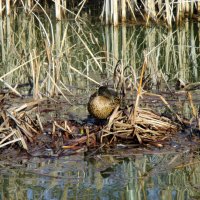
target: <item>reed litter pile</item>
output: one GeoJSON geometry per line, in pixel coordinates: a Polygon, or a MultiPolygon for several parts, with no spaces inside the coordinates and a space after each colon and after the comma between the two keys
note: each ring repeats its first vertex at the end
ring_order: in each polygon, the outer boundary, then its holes
{"type": "MultiPolygon", "coordinates": [[[[158,146],[163,146],[159,142],[169,139],[172,135],[177,133],[182,127],[183,121],[179,115],[173,110],[165,99],[165,98],[160,95],[146,92],[144,89],[144,82],[145,78],[144,75],[146,71],[147,67],[147,55],[144,51],[144,62],[142,68],[140,78],[138,83],[137,78],[133,81],[130,89],[131,93],[130,95],[133,100],[134,90],[136,89],[137,93],[136,98],[131,106],[128,106],[124,109],[116,108],[110,117],[108,124],[104,128],[102,132],[101,141],[102,143],[106,137],[110,142],[114,141],[118,143],[119,139],[129,143],[137,143],[142,144],[146,143],[151,144],[158,146]],[[162,116],[154,111],[150,109],[140,107],[139,104],[142,95],[145,99],[145,95],[156,97],[158,97],[166,108],[171,112],[170,118],[162,116]],[[175,121],[171,118],[176,118],[176,123],[175,121]]],[[[125,75],[125,71],[130,68],[130,73],[132,77],[135,77],[135,73],[130,65],[124,68],[119,60],[114,71],[114,76],[113,80],[117,88],[121,94],[126,94],[126,89],[127,83],[125,82],[131,78],[125,75]]]]}
{"type": "Polygon", "coordinates": [[[35,135],[40,133],[39,127],[40,127],[39,123],[36,121],[31,119],[30,114],[36,107],[41,101],[42,100],[35,101],[21,105],[20,107],[11,106],[11,107],[6,106],[2,103],[6,95],[4,95],[3,97],[2,95],[0,102],[1,102],[0,121],[0,148],[17,143],[22,147],[27,150],[28,148],[27,142],[33,142],[34,137],[35,135]]]}
{"type": "Polygon", "coordinates": [[[54,119],[47,122],[44,118],[43,120],[42,114],[46,115],[46,111],[40,111],[40,107],[46,103],[50,101],[44,98],[40,100],[34,101],[36,100],[26,103],[17,103],[20,104],[16,106],[12,105],[9,105],[8,100],[10,98],[9,94],[1,95],[0,93],[0,109],[1,107],[0,116],[0,147],[1,153],[5,150],[10,148],[12,154],[12,149],[25,149],[30,155],[35,156],[39,156],[60,155],[63,149],[75,150],[83,148],[85,145],[90,146],[96,145],[96,138],[95,133],[99,131],[101,127],[93,125],[94,126],[83,125],[72,120],[68,120],[64,119],[59,121],[54,119]]]}
{"type": "Polygon", "coordinates": [[[127,108],[120,111],[119,107],[115,109],[109,120],[108,124],[104,127],[102,137],[102,143],[104,138],[113,135],[110,137],[110,141],[125,141],[129,143],[136,143],[145,144],[143,143],[153,144],[159,146],[163,146],[157,143],[170,138],[174,134],[175,134],[179,131],[181,127],[179,123],[174,122],[170,119],[166,117],[160,115],[149,109],[138,108],[133,122],[132,116],[133,117],[133,113],[134,106],[130,106],[127,108]]]}

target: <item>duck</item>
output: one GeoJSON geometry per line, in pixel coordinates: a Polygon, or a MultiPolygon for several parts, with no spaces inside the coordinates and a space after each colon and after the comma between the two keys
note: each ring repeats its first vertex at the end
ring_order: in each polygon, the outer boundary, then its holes
{"type": "Polygon", "coordinates": [[[120,105],[120,100],[119,100],[117,92],[112,89],[111,89],[106,86],[100,86],[98,90],[93,94],[91,95],[87,106],[89,114],[94,117],[98,119],[107,119],[112,113],[115,108],[119,105],[120,105]]]}

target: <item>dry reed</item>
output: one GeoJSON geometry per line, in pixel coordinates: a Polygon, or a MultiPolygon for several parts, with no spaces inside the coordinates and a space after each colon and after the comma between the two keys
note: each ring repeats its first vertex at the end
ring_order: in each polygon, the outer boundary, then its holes
{"type": "Polygon", "coordinates": [[[42,100],[38,100],[38,101],[29,102],[24,104],[19,107],[14,107],[7,108],[3,107],[1,108],[0,117],[1,122],[0,127],[0,136],[1,134],[0,148],[4,147],[11,144],[18,142],[20,146],[21,146],[25,149],[28,150],[28,142],[33,142],[33,140],[34,136],[42,132],[39,128],[41,126],[40,122],[39,124],[32,120],[29,115],[36,107],[41,101],[42,100]]]}
{"type": "MultiPolygon", "coordinates": [[[[144,57],[145,57],[141,72],[139,83],[137,89],[137,94],[136,99],[133,105],[128,106],[124,109],[119,109],[119,107],[116,108],[110,117],[107,125],[103,129],[101,139],[102,143],[104,138],[112,135],[110,142],[114,141],[118,141],[119,138],[128,142],[133,142],[138,141],[141,145],[145,143],[158,145],[159,146],[163,146],[157,142],[163,141],[169,138],[174,134],[178,132],[183,124],[181,117],[172,109],[165,99],[161,95],[146,93],[148,95],[156,96],[160,98],[164,105],[170,110],[172,114],[176,116],[177,122],[175,122],[171,119],[166,117],[161,116],[154,111],[149,109],[139,107],[140,98],[145,96],[145,93],[142,87],[143,87],[144,74],[146,71],[147,65],[147,52],[144,57]]],[[[123,84],[125,79],[124,74],[123,66],[118,62],[115,68],[114,82],[121,86],[123,88],[117,88],[121,91],[125,89],[123,84]],[[120,73],[120,78],[115,74],[120,73]]],[[[131,91],[133,98],[133,91],[135,87],[133,84],[131,91]]]]}
{"type": "MultiPolygon", "coordinates": [[[[196,15],[199,13],[199,0],[189,1],[186,0],[182,1],[178,1],[166,0],[162,1],[160,0],[156,1],[146,0],[147,1],[141,0],[142,1],[136,0],[132,1],[128,0],[112,1],[114,0],[102,0],[101,5],[102,6],[97,9],[101,11],[100,17],[104,24],[114,24],[112,25],[117,26],[122,22],[132,21],[137,22],[142,19],[148,24],[152,21],[155,23],[160,23],[162,20],[169,27],[171,28],[173,23],[174,22],[181,25],[185,18],[192,17],[198,20],[200,18],[196,15]]],[[[5,1],[0,0],[0,17],[5,9],[5,13],[8,17],[12,11],[12,7],[17,7],[21,5],[21,3],[24,8],[25,12],[33,12],[35,8],[39,6],[45,13],[44,9],[53,4],[55,12],[55,18],[60,21],[60,20],[64,19],[64,16],[67,16],[66,13],[74,17],[75,20],[82,19],[80,15],[83,10],[84,5],[86,8],[88,4],[87,0],[83,0],[80,2],[76,1],[70,4],[65,0],[55,0],[49,1],[47,5],[41,5],[41,2],[37,0],[25,2],[18,0],[13,2],[9,0],[5,1]],[[72,6],[70,7],[67,5],[72,5],[77,3],[77,8],[72,6]]]]}
{"type": "Polygon", "coordinates": [[[131,123],[130,119],[131,113],[133,109],[133,106],[129,106],[129,107],[123,110],[116,109],[111,116],[107,125],[104,127],[103,132],[101,139],[101,143],[105,137],[112,135],[109,141],[115,141],[115,142],[123,140],[129,143],[133,143],[138,142],[141,144],[152,144],[154,143],[160,145],[159,142],[163,141],[170,138],[174,134],[175,134],[179,131],[181,127],[179,123],[176,123],[166,117],[162,117],[158,114],[157,114],[152,110],[147,109],[143,108],[137,108],[137,111],[135,113],[134,123],[131,123]]]}

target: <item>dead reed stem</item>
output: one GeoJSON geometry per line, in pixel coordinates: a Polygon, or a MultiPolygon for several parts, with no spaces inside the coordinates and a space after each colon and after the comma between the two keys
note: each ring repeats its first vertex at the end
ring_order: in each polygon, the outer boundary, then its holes
{"type": "Polygon", "coordinates": [[[3,8],[2,0],[0,0],[0,16],[2,16],[3,8]]]}
{"type": "MultiPolygon", "coordinates": [[[[196,13],[199,14],[199,0],[189,1],[175,1],[165,0],[163,1],[159,0],[155,1],[147,0],[120,0],[116,1],[110,0],[104,0],[102,8],[97,9],[102,9],[101,20],[106,24],[113,24],[114,26],[118,26],[120,22],[134,21],[138,21],[142,17],[144,21],[148,24],[152,21],[156,23],[159,23],[164,21],[169,28],[172,28],[172,23],[176,22],[181,24],[184,19],[186,18],[195,16],[196,13]]],[[[77,10],[73,11],[73,6],[68,8],[65,6],[70,5],[74,5],[73,0],[70,0],[68,4],[66,0],[51,0],[54,4],[55,14],[55,18],[60,21],[60,20],[64,19],[64,15],[66,12],[73,16],[75,20],[80,19],[81,21],[80,14],[82,11],[84,6],[87,7],[88,5],[88,0],[83,0],[77,5],[81,7],[77,10]]],[[[37,0],[33,1],[29,0],[25,1],[19,1],[15,0],[14,2],[9,0],[4,1],[0,0],[0,17],[4,9],[6,10],[6,16],[9,16],[11,12],[11,4],[12,2],[12,7],[16,7],[22,4],[24,8],[25,12],[30,11],[32,14],[35,7],[41,3],[37,0]]],[[[46,10],[47,12],[47,5],[44,5],[43,11],[46,10]]]]}
{"type": "Polygon", "coordinates": [[[140,108],[137,109],[137,116],[135,119],[134,124],[131,124],[129,118],[131,114],[131,109],[132,111],[133,107],[132,105],[125,110],[120,110],[118,106],[110,117],[108,124],[104,127],[103,132],[101,139],[101,143],[103,142],[105,138],[110,138],[111,135],[112,137],[111,141],[110,142],[114,140],[116,141],[121,140],[133,141],[135,139],[141,144],[145,143],[149,144],[153,144],[158,146],[162,146],[163,145],[159,143],[159,141],[163,141],[170,137],[172,135],[177,133],[180,128],[180,125],[165,117],[162,117],[151,110],[150,109],[140,108]]]}
{"type": "Polygon", "coordinates": [[[193,103],[192,95],[191,92],[187,92],[188,100],[189,98],[190,105],[192,109],[192,113],[195,118],[197,118],[197,114],[198,114],[195,107],[193,103]]]}
{"type": "Polygon", "coordinates": [[[27,61],[13,69],[8,72],[0,77],[0,79],[1,79],[11,74],[22,67],[27,65],[27,64],[31,62],[35,59],[36,59],[42,55],[39,55],[27,61]]]}
{"type": "Polygon", "coordinates": [[[108,24],[110,23],[110,1],[109,0],[105,0],[105,23],[108,24]]]}
{"type": "Polygon", "coordinates": [[[10,0],[6,0],[6,15],[9,16],[11,11],[10,4],[10,0]]]}
{"type": "Polygon", "coordinates": [[[113,9],[113,22],[114,26],[117,26],[118,24],[118,1],[111,1],[111,4],[114,4],[112,5],[113,9]]]}
{"type": "MultiPolygon", "coordinates": [[[[135,10],[133,5],[135,4],[131,5],[131,4],[130,0],[127,0],[128,5],[131,12],[132,16],[134,20],[134,21],[138,22],[137,21],[134,11],[135,10]]],[[[136,3],[136,5],[137,5],[137,4],[136,3]]],[[[142,16],[143,16],[143,15],[142,14],[142,16]]]]}
{"type": "Polygon", "coordinates": [[[87,0],[83,0],[80,4],[81,4],[81,6],[79,10],[78,11],[77,15],[75,16],[75,20],[77,20],[78,16],[79,18],[80,13],[82,10],[87,0]]]}
{"type": "Polygon", "coordinates": [[[127,13],[126,8],[126,0],[121,0],[121,4],[122,14],[122,22],[125,22],[126,20],[126,11],[127,13]]]}
{"type": "Polygon", "coordinates": [[[57,20],[61,20],[61,9],[60,4],[61,4],[60,0],[55,0],[55,15],[57,20]]]}
{"type": "Polygon", "coordinates": [[[32,73],[33,81],[33,98],[36,99],[41,98],[40,94],[39,93],[39,86],[40,72],[41,74],[40,70],[40,66],[41,66],[39,62],[39,60],[35,59],[34,60],[31,58],[36,57],[37,57],[36,54],[35,49],[32,54],[31,52],[30,57],[32,61],[31,64],[32,73]],[[33,57],[32,55],[33,54],[33,57]]]}
{"type": "Polygon", "coordinates": [[[30,9],[32,8],[32,0],[27,0],[27,4],[29,10],[30,9]]]}
{"type": "Polygon", "coordinates": [[[136,117],[137,113],[138,105],[139,105],[139,101],[141,94],[142,90],[142,86],[144,74],[147,67],[147,57],[144,53],[144,61],[141,72],[139,85],[138,87],[137,94],[136,98],[135,105],[131,119],[131,124],[134,124],[135,122],[136,117]]]}

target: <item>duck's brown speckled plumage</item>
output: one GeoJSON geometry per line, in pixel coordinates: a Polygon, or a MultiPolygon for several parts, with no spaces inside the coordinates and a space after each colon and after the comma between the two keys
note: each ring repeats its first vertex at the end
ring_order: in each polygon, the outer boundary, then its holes
{"type": "Polygon", "coordinates": [[[118,106],[120,102],[118,96],[117,98],[117,93],[113,90],[109,89],[105,86],[102,86],[98,89],[99,90],[92,95],[91,95],[90,99],[88,103],[88,110],[91,115],[96,118],[101,119],[105,119],[110,116],[114,109],[118,106]]]}

